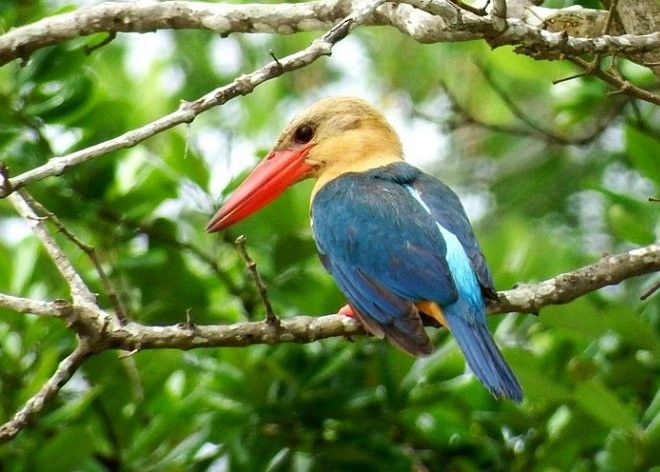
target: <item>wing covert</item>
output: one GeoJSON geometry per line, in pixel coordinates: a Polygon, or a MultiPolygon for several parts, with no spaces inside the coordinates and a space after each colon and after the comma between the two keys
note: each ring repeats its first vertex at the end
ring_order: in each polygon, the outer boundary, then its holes
{"type": "Polygon", "coordinates": [[[434,219],[441,225],[456,236],[466,252],[472,267],[475,272],[485,294],[491,298],[497,298],[497,293],[495,289],[492,274],[486,262],[480,247],[474,235],[473,230],[462,205],[456,194],[447,186],[438,180],[421,172],[418,177],[410,184],[428,207],[434,219]]]}

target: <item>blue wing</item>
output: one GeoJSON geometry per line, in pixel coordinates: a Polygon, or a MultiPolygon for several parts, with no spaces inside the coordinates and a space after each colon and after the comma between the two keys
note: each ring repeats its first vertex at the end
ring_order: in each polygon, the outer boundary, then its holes
{"type": "Polygon", "coordinates": [[[433,349],[413,302],[421,300],[433,300],[443,304],[453,303],[459,296],[445,258],[446,247],[433,222],[402,185],[390,179],[374,178],[370,173],[362,174],[347,174],[327,184],[317,193],[312,206],[312,224],[318,249],[326,267],[361,319],[374,334],[385,337],[413,355],[427,354],[433,349]]]}
{"type": "Polygon", "coordinates": [[[371,333],[379,337],[386,339],[410,354],[418,356],[428,354],[432,351],[433,347],[423,328],[423,324],[415,307],[411,302],[387,290],[372,278],[358,269],[354,269],[342,262],[331,264],[326,256],[326,266],[332,274],[335,280],[352,305],[357,315],[371,333]]]}
{"type": "Polygon", "coordinates": [[[312,204],[312,223],[316,242],[324,264],[367,328],[378,336],[384,337],[413,355],[426,354],[433,350],[413,302],[424,300],[433,301],[443,307],[450,328],[473,371],[495,395],[521,399],[520,387],[502,357],[487,329],[482,291],[494,290],[491,276],[458,198],[447,186],[403,162],[366,172],[346,174],[326,184],[316,195],[312,204]]]}
{"type": "MultiPolygon", "coordinates": [[[[442,304],[452,303],[459,297],[446,258],[446,244],[435,223],[425,210],[412,198],[405,186],[387,174],[380,176],[381,172],[374,172],[346,174],[328,183],[317,193],[312,204],[312,226],[318,248],[322,254],[327,255],[331,265],[342,264],[351,268],[351,272],[359,271],[399,297],[409,300],[432,300],[442,304]]],[[[419,169],[406,165],[412,171],[420,173],[419,169]]]]}

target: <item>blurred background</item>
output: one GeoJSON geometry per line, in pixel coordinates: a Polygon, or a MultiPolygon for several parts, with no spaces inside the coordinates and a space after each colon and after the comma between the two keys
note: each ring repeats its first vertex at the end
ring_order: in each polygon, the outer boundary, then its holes
{"type": "MultiPolygon", "coordinates": [[[[660,232],[659,206],[648,198],[660,196],[660,108],[613,91],[594,77],[573,77],[580,70],[563,61],[539,61],[479,42],[422,45],[390,28],[361,28],[334,48],[333,55],[262,85],[251,94],[204,113],[191,123],[29,186],[28,190],[80,239],[96,248],[129,317],[147,325],[184,322],[187,309],[199,325],[263,319],[264,308],[233,242],[243,233],[278,315],[334,313],[345,301],[319,262],[308,224],[309,182],[298,185],[260,213],[216,236],[202,230],[215,209],[269,148],[284,125],[302,108],[322,97],[341,93],[366,98],[386,114],[403,139],[407,159],[454,188],[465,204],[500,290],[539,281],[593,262],[605,252],[614,253],[655,242],[660,232]]],[[[660,305],[657,294],[642,302],[639,297],[658,277],[649,276],[595,292],[564,306],[545,307],[538,316],[511,314],[490,317],[492,332],[524,387],[525,401],[520,405],[493,399],[466,369],[461,354],[446,330],[432,331],[437,352],[417,361],[380,341],[367,338],[325,340],[306,345],[253,346],[239,349],[153,350],[127,357],[110,350],[88,360],[34,425],[0,448],[1,471],[355,470],[660,471],[660,305]]],[[[82,48],[103,41],[105,34],[81,38],[35,52],[27,62],[14,61],[0,68],[0,158],[15,175],[44,163],[48,158],[101,142],[149,122],[271,60],[302,49],[321,33],[292,35],[236,34],[222,39],[208,31],[187,31],[123,34],[87,56],[82,48]]],[[[0,419],[3,423],[37,391],[76,343],[73,334],[59,321],[0,310],[0,419]]],[[[0,200],[0,292],[42,299],[68,298],[68,289],[35,238],[6,201],[0,200]]],[[[1,31],[79,7],[75,2],[44,1],[0,3],[1,31]]],[[[64,237],[58,239],[106,308],[111,304],[89,259],[64,237]]],[[[617,65],[629,81],[657,92],[659,80],[648,69],[621,59],[617,65]]],[[[543,6],[603,8],[598,2],[550,1],[543,6]]]]}

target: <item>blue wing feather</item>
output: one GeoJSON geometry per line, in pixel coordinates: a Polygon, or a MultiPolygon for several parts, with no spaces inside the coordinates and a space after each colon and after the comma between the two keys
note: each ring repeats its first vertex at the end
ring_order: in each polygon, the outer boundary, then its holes
{"type": "Polygon", "coordinates": [[[472,268],[476,274],[485,294],[492,298],[497,298],[492,275],[479,246],[463,207],[457,196],[450,188],[440,181],[424,173],[423,172],[410,184],[429,208],[435,220],[459,239],[470,260],[472,268]]]}
{"type": "Polygon", "coordinates": [[[384,337],[404,350],[414,355],[423,355],[431,353],[433,348],[431,343],[423,329],[423,325],[413,304],[382,287],[377,281],[358,270],[354,270],[340,263],[333,265],[333,277],[349,300],[359,318],[374,335],[384,337]]]}
{"type": "Polygon", "coordinates": [[[431,346],[413,302],[425,300],[436,302],[443,307],[447,321],[472,370],[496,396],[506,396],[517,400],[521,398],[520,386],[498,350],[487,329],[483,293],[494,292],[492,278],[460,202],[454,193],[442,183],[404,162],[366,172],[345,174],[326,184],[316,195],[312,204],[312,225],[318,249],[324,264],[369,330],[388,339],[410,353],[418,355],[430,352],[431,346]]]}

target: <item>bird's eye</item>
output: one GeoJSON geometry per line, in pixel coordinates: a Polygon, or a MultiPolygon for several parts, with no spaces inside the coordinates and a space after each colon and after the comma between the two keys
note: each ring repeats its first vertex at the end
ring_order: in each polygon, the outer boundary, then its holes
{"type": "Polygon", "coordinates": [[[294,138],[297,143],[305,144],[311,141],[314,135],[314,128],[307,124],[303,124],[296,129],[294,134],[294,138]]]}

